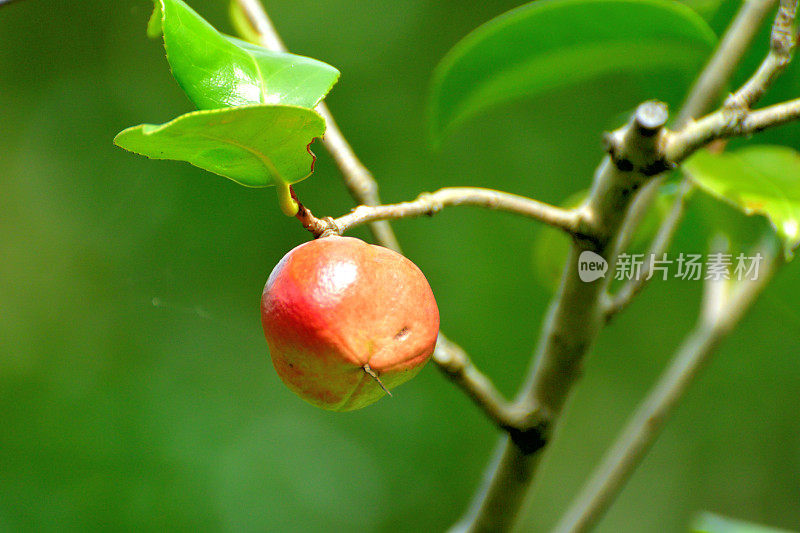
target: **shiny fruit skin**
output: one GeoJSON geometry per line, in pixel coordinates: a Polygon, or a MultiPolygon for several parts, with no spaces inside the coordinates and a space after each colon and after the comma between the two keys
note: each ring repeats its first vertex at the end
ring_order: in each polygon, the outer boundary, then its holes
{"type": "Polygon", "coordinates": [[[262,323],[275,369],[286,385],[308,402],[328,410],[343,411],[361,408],[378,400],[385,394],[376,380],[365,371],[366,364],[389,390],[414,377],[429,358],[435,346],[439,325],[438,308],[429,285],[421,271],[409,260],[396,252],[349,237],[331,236],[304,243],[287,253],[270,274],[262,295],[261,305],[262,323]]]}

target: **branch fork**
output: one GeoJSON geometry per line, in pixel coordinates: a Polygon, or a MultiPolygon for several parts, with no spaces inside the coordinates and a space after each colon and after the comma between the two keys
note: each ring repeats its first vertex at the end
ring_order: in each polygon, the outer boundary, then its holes
{"type": "Polygon", "coordinates": [[[668,118],[667,106],[661,102],[653,100],[641,104],[631,118],[628,125],[604,135],[604,144],[607,151],[618,170],[625,172],[630,172],[647,177],[653,176],[662,172],[670,166],[664,159],[661,153],[665,134],[664,127],[668,118]]]}

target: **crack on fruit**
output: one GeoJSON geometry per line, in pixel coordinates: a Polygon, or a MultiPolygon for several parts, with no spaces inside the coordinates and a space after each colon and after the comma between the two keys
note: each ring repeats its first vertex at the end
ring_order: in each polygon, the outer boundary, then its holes
{"type": "Polygon", "coordinates": [[[408,338],[410,334],[410,328],[406,326],[405,326],[394,335],[394,339],[397,341],[402,341],[408,338]]]}

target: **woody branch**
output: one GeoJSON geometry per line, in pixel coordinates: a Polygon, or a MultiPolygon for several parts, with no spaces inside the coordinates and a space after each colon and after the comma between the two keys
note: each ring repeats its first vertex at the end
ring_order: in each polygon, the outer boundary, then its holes
{"type": "Polygon", "coordinates": [[[765,240],[754,257],[758,260],[754,271],[734,285],[723,276],[706,279],[702,310],[696,326],[686,339],[656,383],[647,395],[591,477],[554,530],[555,533],[581,533],[589,530],[604,514],[651,447],[664,427],[669,416],[682,398],[693,381],[711,358],[716,348],[733,329],[767,285],[781,261],[771,244],[765,240]]]}
{"type": "MultiPolygon", "coordinates": [[[[602,279],[592,283],[578,283],[577,258],[583,250],[590,249],[604,257],[613,269],[615,252],[623,238],[624,220],[631,203],[630,198],[642,184],[655,181],[658,167],[670,168],[710,141],[782,124],[794,118],[796,105],[793,101],[755,112],[740,108],[724,108],[695,123],[690,123],[675,133],[659,127],[648,136],[635,135],[636,127],[623,128],[610,136],[609,157],[603,160],[596,175],[593,190],[584,208],[582,223],[588,224],[602,238],[589,245],[579,240],[574,243],[559,291],[555,297],[542,334],[541,343],[529,379],[518,399],[539,411],[542,428],[552,427],[569,392],[580,371],[580,364],[606,318],[608,282],[602,279]],[[646,138],[656,138],[656,143],[647,143],[646,138]],[[729,120],[732,112],[736,120],[729,120]]],[[[537,470],[539,450],[526,450],[510,439],[505,443],[499,461],[490,467],[490,480],[482,489],[468,513],[454,530],[485,531],[505,531],[511,528],[528,487],[537,470]]],[[[662,230],[658,247],[666,247],[680,218],[680,204],[662,230]]],[[[783,3],[774,27],[786,27],[785,14],[795,12],[783,3]]],[[[725,62],[712,60],[703,76],[716,77],[707,69],[733,70],[720,68],[725,62]]],[[[753,24],[760,22],[757,11],[751,11],[753,24]]],[[[747,25],[738,23],[730,31],[741,31],[747,25]]],[[[767,86],[775,77],[761,76],[767,86]]]]}
{"type": "MultiPolygon", "coordinates": [[[[797,35],[794,29],[797,7],[797,0],[782,0],[771,31],[769,52],[756,71],[744,85],[728,97],[722,108],[696,121],[689,121],[687,114],[685,126],[667,136],[664,149],[666,159],[678,163],[700,148],[715,140],[748,135],[800,119],[800,98],[751,112],[751,107],[765,94],[768,88],[789,63],[797,41],[797,35]]],[[[685,178],[672,210],[652,244],[646,269],[642,277],[629,281],[616,295],[607,298],[606,315],[608,319],[623,310],[649,282],[652,259],[665,252],[681,220],[685,201],[692,188],[690,180],[685,178]]],[[[732,25],[732,30],[742,27],[741,16],[751,13],[754,18],[761,16],[767,7],[776,2],[751,1],[746,3],[732,25]]],[[[720,45],[720,54],[728,59],[725,64],[736,64],[727,55],[725,45],[739,40],[726,36],[720,45]]],[[[704,76],[715,80],[720,77],[708,74],[704,76]]],[[[691,97],[686,104],[692,104],[691,97]]]]}
{"type": "MultiPolygon", "coordinates": [[[[657,102],[648,102],[639,107],[629,123],[607,137],[608,155],[598,167],[589,199],[576,210],[562,210],[528,199],[514,198],[525,201],[531,217],[570,232],[574,238],[566,270],[545,322],[536,356],[526,383],[514,403],[505,402],[487,380],[461,357],[460,371],[451,375],[500,427],[510,412],[522,424],[514,428],[475,503],[461,525],[472,531],[504,531],[512,526],[527,489],[537,469],[539,451],[546,443],[573,383],[578,377],[582,361],[606,319],[608,280],[588,284],[577,281],[577,256],[589,249],[614,264],[614,253],[622,243],[630,205],[642,187],[657,180],[658,174],[678,163],[712,140],[750,133],[785,123],[800,117],[800,102],[792,101],[756,111],[749,110],[760,94],[748,88],[748,97],[672,132],[664,128],[667,116],[665,107],[657,102]]],[[[339,163],[351,191],[367,208],[359,208],[339,219],[346,228],[362,223],[429,214],[443,204],[424,195],[416,201],[384,206],[369,198],[369,190],[378,191],[367,172],[368,188],[358,187],[358,179],[365,177],[355,165],[347,166],[356,157],[334,143],[325,143],[339,163]]],[[[711,84],[698,83],[698,87],[723,87],[762,17],[767,0],[746,0],[742,11],[722,42],[737,43],[735,54],[719,48],[703,75],[711,84]]],[[[243,7],[251,5],[250,17],[263,18],[269,24],[255,25],[276,36],[263,40],[280,42],[257,0],[238,0],[243,7]]],[[[753,76],[765,90],[783,66],[778,59],[760,75],[753,76]]],[[[675,228],[663,228],[655,245],[666,247],[675,228]]],[[[453,345],[443,342],[437,351],[451,354],[450,362],[461,356],[453,345]]],[[[790,2],[784,0],[780,17],[793,16],[790,2]]],[[[710,91],[694,101],[712,102],[716,97],[710,91]]],[[[491,207],[504,204],[480,200],[470,204],[491,207]]],[[[676,226],[680,218],[680,208],[667,222],[676,226]]],[[[445,372],[447,357],[435,357],[445,372]]],[[[330,221],[332,231],[341,230],[336,221],[330,221]]],[[[450,205],[463,205],[467,202],[451,201],[450,205]]],[[[775,25],[786,29],[786,22],[775,25]]],[[[491,191],[495,196],[508,194],[491,191]]]]}

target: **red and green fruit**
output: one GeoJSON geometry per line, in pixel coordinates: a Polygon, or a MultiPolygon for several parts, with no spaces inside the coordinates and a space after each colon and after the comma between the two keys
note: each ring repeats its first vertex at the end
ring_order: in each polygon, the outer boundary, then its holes
{"type": "Polygon", "coordinates": [[[357,409],[375,402],[385,394],[383,388],[392,389],[416,375],[433,353],[439,329],[439,313],[432,291],[425,277],[414,263],[394,251],[349,237],[332,236],[318,239],[298,246],[285,255],[269,276],[261,300],[262,323],[275,369],[286,385],[308,402],[328,410],[343,411],[357,409]]]}

